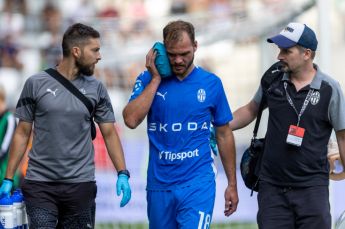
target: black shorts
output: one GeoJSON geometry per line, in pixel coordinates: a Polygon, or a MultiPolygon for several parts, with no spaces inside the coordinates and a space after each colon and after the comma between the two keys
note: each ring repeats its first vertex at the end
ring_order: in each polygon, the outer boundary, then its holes
{"type": "Polygon", "coordinates": [[[29,224],[29,228],[64,228],[68,229],[81,228],[94,228],[95,216],[95,201],[97,190],[96,182],[74,183],[66,183],[44,182],[25,180],[22,185],[22,190],[25,200],[29,224]]]}

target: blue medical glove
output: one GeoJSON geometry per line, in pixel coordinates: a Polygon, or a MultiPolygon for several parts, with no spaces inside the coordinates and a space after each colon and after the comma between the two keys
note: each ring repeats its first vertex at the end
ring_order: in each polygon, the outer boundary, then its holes
{"type": "Polygon", "coordinates": [[[1,198],[3,196],[8,196],[8,197],[10,196],[13,184],[13,180],[5,178],[2,183],[1,187],[0,188],[0,194],[1,198]]]}
{"type": "Polygon", "coordinates": [[[215,130],[213,126],[211,126],[210,130],[211,134],[210,139],[210,146],[212,150],[212,151],[217,157],[218,153],[218,150],[216,138],[215,130]]]}
{"type": "Polygon", "coordinates": [[[124,207],[129,201],[131,198],[131,190],[130,186],[128,182],[129,177],[128,176],[124,174],[120,174],[118,177],[116,185],[117,192],[117,196],[120,196],[121,192],[121,190],[123,194],[122,199],[120,203],[120,207],[124,207]]]}

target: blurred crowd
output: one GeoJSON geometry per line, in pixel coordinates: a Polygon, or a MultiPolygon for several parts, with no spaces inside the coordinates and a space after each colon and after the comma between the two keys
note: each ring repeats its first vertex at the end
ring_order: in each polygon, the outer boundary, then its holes
{"type": "MultiPolygon", "coordinates": [[[[225,23],[233,23],[246,19],[257,5],[270,5],[273,10],[284,10],[280,7],[285,0],[169,0],[165,1],[155,0],[128,0],[124,1],[118,0],[61,0],[57,1],[51,0],[0,0],[0,83],[6,82],[6,88],[14,102],[22,83],[28,76],[40,70],[54,66],[59,62],[62,53],[61,48],[62,32],[73,22],[82,22],[92,25],[100,31],[102,36],[102,60],[97,67],[96,76],[100,78],[108,88],[118,88],[126,90],[130,89],[137,74],[144,69],[144,56],[155,40],[162,40],[161,30],[167,21],[178,18],[189,19],[195,24],[197,31],[208,26],[221,26],[225,23]]],[[[12,100],[9,105],[14,105],[12,100]]],[[[202,63],[208,63],[207,59],[202,63]]],[[[259,10],[256,14],[260,14],[259,10]]]]}

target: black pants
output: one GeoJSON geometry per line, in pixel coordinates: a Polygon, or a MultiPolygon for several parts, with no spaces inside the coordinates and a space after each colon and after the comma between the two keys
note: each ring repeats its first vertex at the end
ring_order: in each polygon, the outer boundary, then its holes
{"type": "Polygon", "coordinates": [[[95,220],[95,200],[97,191],[96,182],[74,183],[65,183],[43,182],[32,181],[24,180],[22,187],[22,191],[24,196],[30,229],[47,228],[79,229],[88,228],[94,228],[95,220]]]}
{"type": "Polygon", "coordinates": [[[328,186],[316,186],[301,188],[281,187],[273,185],[263,181],[260,181],[259,187],[258,200],[259,209],[257,217],[258,224],[260,229],[320,229],[331,229],[331,220],[329,198],[329,191],[328,186]]]}

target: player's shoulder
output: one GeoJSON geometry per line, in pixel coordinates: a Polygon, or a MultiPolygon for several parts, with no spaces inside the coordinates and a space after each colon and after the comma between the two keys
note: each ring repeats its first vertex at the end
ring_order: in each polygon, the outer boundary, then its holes
{"type": "Polygon", "coordinates": [[[83,75],[79,77],[79,80],[84,81],[90,84],[102,85],[100,84],[102,84],[101,80],[100,80],[94,76],[87,76],[83,75]]]}
{"type": "Polygon", "coordinates": [[[194,68],[195,74],[199,75],[198,76],[198,78],[209,82],[210,81],[221,81],[221,79],[214,73],[200,66],[195,66],[195,70],[194,68]]]}
{"type": "MultiPolygon", "coordinates": [[[[137,83],[141,85],[146,85],[151,81],[152,77],[151,73],[147,70],[141,72],[140,73],[137,77],[136,82],[135,80],[136,85],[137,83]]],[[[167,79],[169,78],[170,80],[170,77],[166,78],[163,79],[167,79]]]]}
{"type": "Polygon", "coordinates": [[[329,75],[320,70],[320,68],[316,65],[315,65],[317,70],[316,75],[317,80],[319,80],[323,82],[327,85],[331,86],[333,88],[338,88],[339,86],[339,82],[335,79],[329,75]]]}
{"type": "Polygon", "coordinates": [[[42,70],[42,71],[36,73],[29,76],[26,80],[27,83],[36,84],[42,83],[43,81],[48,80],[49,80],[49,76],[50,77],[48,73],[42,70]]]}

